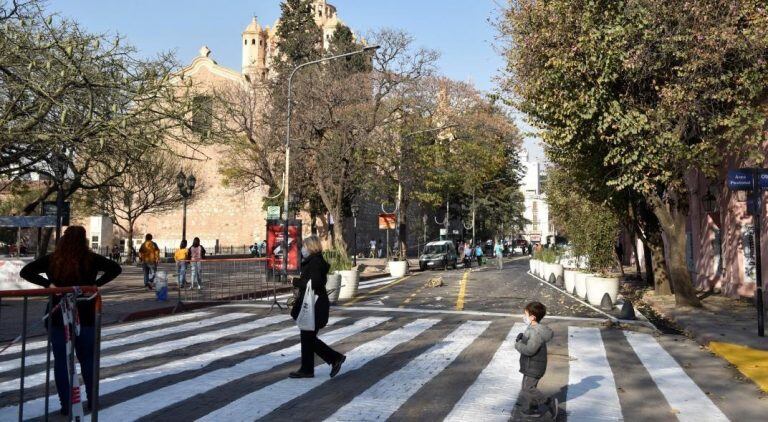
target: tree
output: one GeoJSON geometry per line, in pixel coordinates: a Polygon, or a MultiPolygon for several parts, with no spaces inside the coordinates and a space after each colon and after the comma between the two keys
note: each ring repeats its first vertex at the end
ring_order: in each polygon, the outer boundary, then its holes
{"type": "MultiPolygon", "coordinates": [[[[136,221],[142,216],[156,214],[175,209],[181,207],[184,201],[177,186],[177,174],[182,168],[180,160],[170,153],[159,151],[150,151],[131,167],[129,171],[123,173],[109,185],[105,185],[96,191],[92,198],[93,204],[93,209],[107,214],[112,217],[113,222],[127,234],[128,246],[133,244],[134,229],[136,221]]],[[[190,197],[189,202],[194,201],[204,190],[204,186],[196,185],[195,194],[190,197]]]]}
{"type": "Polygon", "coordinates": [[[66,198],[80,190],[94,190],[109,184],[127,170],[146,150],[180,142],[190,143],[188,117],[196,108],[174,78],[177,66],[172,54],[162,54],[156,59],[145,60],[136,58],[136,51],[118,36],[98,35],[86,32],[74,21],[53,16],[45,12],[39,2],[32,0],[14,9],[18,2],[0,4],[0,69],[0,177],[15,179],[34,173],[42,175],[55,182],[25,206],[24,213],[32,213],[39,204],[55,192],[66,198]]]}
{"type": "Polygon", "coordinates": [[[549,159],[558,165],[582,167],[594,162],[611,169],[603,183],[619,192],[627,187],[641,195],[658,221],[665,236],[671,283],[678,304],[699,306],[685,260],[685,227],[688,190],[685,176],[695,169],[715,178],[728,160],[757,160],[766,120],[765,108],[768,90],[764,82],[768,64],[768,14],[760,1],[731,2],[716,0],[701,2],[644,0],[626,1],[520,1],[511,1],[500,26],[507,39],[508,76],[505,87],[513,99],[543,131],[549,159]],[[572,161],[572,154],[593,159],[572,161]]]}
{"type": "Polygon", "coordinates": [[[620,229],[619,221],[615,211],[605,203],[598,203],[591,200],[582,193],[579,183],[574,181],[566,170],[558,168],[550,168],[545,186],[550,215],[557,225],[562,228],[573,245],[573,252],[575,256],[588,258],[588,266],[591,271],[606,273],[615,263],[614,256],[614,245],[617,240],[620,229]]]}

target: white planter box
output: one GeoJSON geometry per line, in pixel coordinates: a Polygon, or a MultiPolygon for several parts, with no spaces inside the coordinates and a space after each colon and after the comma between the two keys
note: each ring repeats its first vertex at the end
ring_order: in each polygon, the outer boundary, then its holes
{"type": "Polygon", "coordinates": [[[327,278],[326,289],[329,293],[329,302],[333,304],[337,302],[339,298],[340,293],[340,289],[342,278],[340,274],[334,273],[332,274],[328,274],[327,278]]]}
{"type": "Polygon", "coordinates": [[[575,285],[576,295],[582,298],[586,298],[587,292],[586,281],[587,277],[592,276],[592,274],[580,272],[575,275],[575,285]]]}
{"type": "Polygon", "coordinates": [[[565,290],[569,293],[573,293],[575,285],[575,280],[578,273],[577,271],[569,269],[564,269],[564,282],[565,290]]]}
{"type": "Polygon", "coordinates": [[[543,265],[542,278],[549,283],[551,274],[553,274],[554,270],[554,264],[544,262],[543,265]]]}
{"type": "Polygon", "coordinates": [[[407,272],[408,268],[408,261],[389,261],[388,263],[390,275],[393,277],[400,278],[405,276],[407,272]]]}
{"type": "Polygon", "coordinates": [[[607,293],[609,296],[612,304],[616,302],[619,288],[619,277],[601,277],[592,275],[586,278],[586,285],[588,301],[592,306],[600,306],[603,296],[607,293]]]}
{"type": "Polygon", "coordinates": [[[558,280],[563,280],[564,276],[564,268],[562,265],[558,264],[551,264],[549,267],[552,275],[554,275],[554,283],[560,285],[558,284],[563,282],[558,280]]]}
{"type": "Polygon", "coordinates": [[[341,283],[342,287],[340,288],[339,299],[351,299],[356,295],[358,287],[359,281],[359,273],[355,270],[350,270],[348,271],[337,271],[341,276],[341,283]]]}
{"type": "Polygon", "coordinates": [[[536,260],[532,259],[531,259],[529,261],[529,269],[531,273],[535,273],[535,268],[536,260]]]}
{"type": "Polygon", "coordinates": [[[541,277],[542,272],[543,268],[543,262],[539,260],[536,261],[535,274],[540,277],[541,277]]]}

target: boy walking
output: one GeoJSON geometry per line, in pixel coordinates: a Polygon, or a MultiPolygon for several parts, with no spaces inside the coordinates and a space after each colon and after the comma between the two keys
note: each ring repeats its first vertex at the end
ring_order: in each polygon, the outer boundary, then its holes
{"type": "Polygon", "coordinates": [[[524,310],[524,320],[527,325],[525,332],[519,334],[515,346],[516,350],[520,353],[520,372],[524,375],[522,383],[521,395],[521,412],[523,416],[533,418],[540,417],[539,406],[543,403],[547,405],[547,409],[555,419],[558,412],[558,400],[552,396],[548,398],[537,388],[539,381],[546,372],[547,362],[547,344],[553,337],[552,329],[540,323],[546,313],[546,307],[539,302],[532,302],[527,304],[524,310]]]}

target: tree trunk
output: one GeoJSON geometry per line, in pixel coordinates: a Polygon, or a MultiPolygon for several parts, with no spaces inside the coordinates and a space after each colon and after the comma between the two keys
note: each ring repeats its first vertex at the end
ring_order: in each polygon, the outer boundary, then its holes
{"type": "Polygon", "coordinates": [[[334,236],[333,242],[334,246],[341,254],[345,256],[349,256],[346,243],[344,239],[343,217],[342,216],[339,207],[335,211],[331,211],[334,217],[334,236]]]}
{"type": "MultiPolygon", "coordinates": [[[[663,241],[660,233],[649,234],[649,241],[647,246],[650,257],[650,263],[651,267],[650,272],[652,274],[651,281],[657,295],[668,295],[672,294],[669,274],[667,270],[667,266],[664,251],[663,241]]],[[[649,260],[646,260],[646,266],[648,266],[649,260]]]]}
{"type": "Polygon", "coordinates": [[[133,265],[135,257],[133,253],[133,242],[134,230],[134,226],[133,222],[129,220],[129,224],[128,237],[126,246],[127,248],[127,262],[133,265]]]}
{"type": "Polygon", "coordinates": [[[408,247],[407,236],[407,222],[408,220],[407,213],[409,201],[403,198],[400,205],[400,225],[398,229],[398,239],[399,255],[400,259],[407,260],[408,247]]]}
{"type": "Polygon", "coordinates": [[[632,235],[631,238],[632,247],[632,251],[635,257],[635,260],[636,272],[638,280],[642,280],[642,272],[641,267],[639,261],[639,252],[637,246],[637,237],[634,235],[632,235]]]}
{"type": "Polygon", "coordinates": [[[659,220],[662,231],[666,236],[666,243],[669,260],[670,283],[675,295],[676,304],[696,307],[700,307],[701,303],[696,295],[686,261],[686,245],[685,216],[679,209],[669,210],[657,195],[648,198],[653,207],[653,211],[659,220]]]}
{"type": "Polygon", "coordinates": [[[653,288],[655,284],[654,279],[654,271],[652,259],[652,253],[647,241],[643,241],[644,263],[646,274],[645,281],[649,287],[653,288]]]}

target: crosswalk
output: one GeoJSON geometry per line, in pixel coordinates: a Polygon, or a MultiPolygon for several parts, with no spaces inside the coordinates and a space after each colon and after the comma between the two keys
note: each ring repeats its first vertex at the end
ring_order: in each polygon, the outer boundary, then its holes
{"type": "MultiPolygon", "coordinates": [[[[505,421],[515,414],[522,376],[518,371],[519,354],[514,347],[515,339],[526,327],[515,319],[493,316],[447,313],[343,309],[335,310],[320,337],[348,357],[338,378],[329,378],[330,367],[319,361],[312,379],[288,379],[287,373],[299,365],[298,331],[289,316],[254,307],[222,306],[199,312],[104,328],[99,418],[112,422],[148,419],[215,421],[292,420],[358,421],[417,419],[423,409],[429,409],[429,420],[464,421],[505,421]]],[[[606,353],[606,338],[600,324],[563,320],[551,323],[557,344],[550,348],[550,370],[542,381],[544,391],[561,395],[559,420],[580,421],[636,420],[633,409],[625,407],[620,394],[643,394],[639,391],[621,392],[622,376],[612,370],[613,353],[606,353]],[[555,379],[564,381],[561,387],[546,385],[555,379]]],[[[642,365],[643,376],[667,401],[656,404],[681,421],[725,421],[730,419],[652,334],[624,330],[619,338],[623,347],[642,365]]],[[[25,421],[45,414],[45,349],[37,339],[28,353],[24,413],[25,421]]],[[[0,356],[0,422],[18,418],[18,350],[10,349],[0,356]]],[[[52,412],[59,408],[56,394],[49,395],[52,412]]]]}

